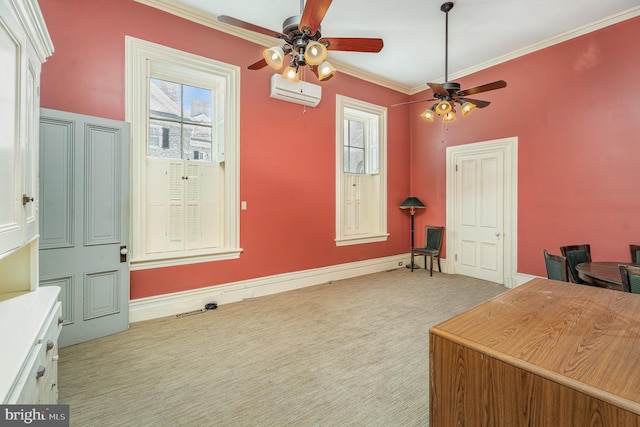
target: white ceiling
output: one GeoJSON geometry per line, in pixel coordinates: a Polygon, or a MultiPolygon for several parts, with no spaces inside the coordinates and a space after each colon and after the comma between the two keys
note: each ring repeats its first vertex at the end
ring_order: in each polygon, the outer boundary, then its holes
{"type": "MultiPolygon", "coordinates": [[[[640,0],[455,0],[454,7],[449,13],[449,80],[569,38],[640,14],[640,0]]],[[[384,47],[380,53],[361,53],[330,51],[329,59],[339,70],[350,74],[365,73],[368,79],[407,93],[414,93],[426,88],[425,82],[444,82],[445,56],[445,13],[440,10],[442,0],[333,0],[322,23],[321,34],[327,37],[378,37],[384,39],[384,47]]],[[[237,29],[217,22],[215,16],[226,15],[272,30],[281,31],[283,21],[290,16],[300,14],[300,0],[137,0],[143,3],[166,10],[235,34],[237,29]]],[[[238,35],[264,45],[278,45],[278,39],[241,31],[238,35]]],[[[262,58],[257,50],[256,57],[246,57],[246,66],[262,58]]]]}

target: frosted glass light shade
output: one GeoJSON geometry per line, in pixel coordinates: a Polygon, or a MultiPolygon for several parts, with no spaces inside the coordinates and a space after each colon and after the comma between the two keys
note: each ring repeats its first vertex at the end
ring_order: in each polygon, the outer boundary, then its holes
{"type": "Polygon", "coordinates": [[[419,116],[426,120],[430,122],[431,122],[434,120],[435,114],[433,107],[431,107],[425,111],[419,116]]]}
{"type": "Polygon", "coordinates": [[[322,63],[317,67],[318,80],[324,80],[328,78],[333,75],[336,71],[336,69],[328,62],[326,61],[322,63]]]}
{"type": "Polygon", "coordinates": [[[299,80],[299,76],[296,68],[291,66],[288,66],[284,71],[282,75],[284,79],[286,79],[293,82],[298,82],[299,80]]]}
{"type": "Polygon", "coordinates": [[[447,113],[446,113],[443,118],[443,122],[448,123],[448,122],[452,122],[456,120],[456,115],[451,111],[447,113]]]}
{"type": "Polygon", "coordinates": [[[471,112],[472,110],[476,108],[476,105],[469,102],[464,102],[461,107],[462,111],[462,115],[464,116],[471,112]]]}
{"type": "Polygon", "coordinates": [[[284,60],[284,51],[281,46],[276,46],[263,50],[263,57],[269,66],[275,69],[279,69],[282,67],[284,60]]]}
{"type": "Polygon", "coordinates": [[[450,103],[446,100],[442,100],[437,104],[436,108],[436,112],[441,115],[446,114],[452,111],[452,107],[450,103]]]}
{"type": "Polygon", "coordinates": [[[327,57],[328,53],[326,47],[322,44],[316,41],[312,41],[305,47],[304,57],[307,64],[312,65],[319,65],[323,63],[327,57]]]}

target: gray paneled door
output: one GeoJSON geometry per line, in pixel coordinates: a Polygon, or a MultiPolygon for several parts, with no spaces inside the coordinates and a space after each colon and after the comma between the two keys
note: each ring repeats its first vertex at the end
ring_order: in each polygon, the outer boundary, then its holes
{"type": "Polygon", "coordinates": [[[129,229],[129,123],[41,108],[40,131],[40,286],[60,285],[64,321],[60,339],[61,348],[129,329],[129,271],[127,250],[129,229]]]}

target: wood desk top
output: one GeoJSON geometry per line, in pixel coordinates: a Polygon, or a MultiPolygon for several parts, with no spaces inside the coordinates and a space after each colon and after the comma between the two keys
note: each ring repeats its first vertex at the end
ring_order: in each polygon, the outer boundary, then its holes
{"type": "Polygon", "coordinates": [[[537,278],[431,328],[431,333],[457,342],[502,361],[640,415],[640,373],[636,361],[640,360],[640,295],[537,278]]]}

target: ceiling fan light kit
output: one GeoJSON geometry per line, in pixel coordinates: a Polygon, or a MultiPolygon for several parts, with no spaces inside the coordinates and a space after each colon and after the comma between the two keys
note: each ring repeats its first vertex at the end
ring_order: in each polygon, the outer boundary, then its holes
{"type": "Polygon", "coordinates": [[[441,116],[444,123],[453,122],[456,118],[456,104],[459,104],[463,116],[465,116],[476,108],[483,108],[489,105],[491,102],[467,98],[467,96],[503,88],[508,85],[504,80],[500,80],[467,89],[461,91],[461,85],[456,82],[448,82],[448,14],[454,6],[454,2],[447,2],[442,4],[440,10],[445,13],[445,82],[441,84],[437,83],[426,83],[432,90],[433,98],[424,100],[404,102],[392,105],[397,106],[418,103],[435,101],[436,102],[419,116],[426,120],[432,122],[435,117],[434,112],[441,116]]]}
{"type": "Polygon", "coordinates": [[[292,16],[283,21],[282,32],[277,32],[245,22],[229,16],[222,15],[217,18],[221,22],[283,40],[284,44],[268,48],[263,51],[263,59],[247,67],[252,70],[261,69],[267,65],[279,71],[285,63],[285,55],[290,55],[290,60],[282,75],[286,79],[295,82],[299,81],[299,71],[300,67],[308,66],[315,76],[321,81],[330,79],[337,70],[327,60],[328,50],[366,52],[379,52],[383,46],[382,38],[322,38],[320,31],[320,24],[333,0],[307,0],[306,4],[300,0],[301,15],[292,16]]]}

